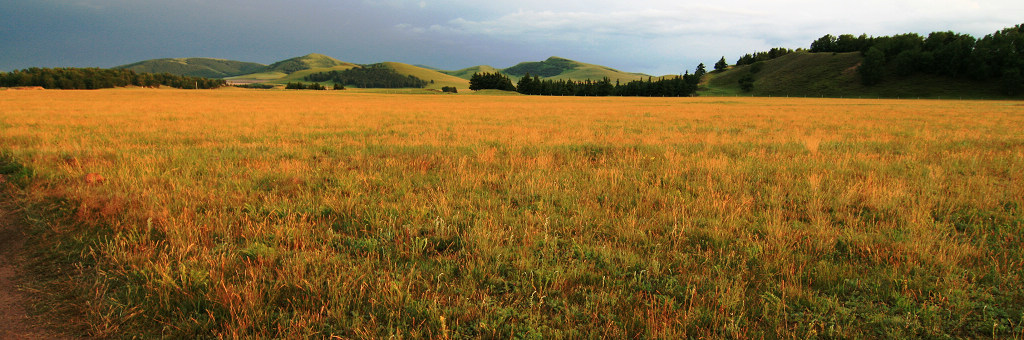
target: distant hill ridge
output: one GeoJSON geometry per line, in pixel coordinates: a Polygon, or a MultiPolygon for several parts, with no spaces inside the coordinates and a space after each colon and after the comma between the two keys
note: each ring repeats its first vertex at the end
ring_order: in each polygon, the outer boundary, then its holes
{"type": "Polygon", "coordinates": [[[585,63],[559,57],[553,56],[543,61],[537,62],[524,62],[500,71],[510,76],[521,77],[527,74],[546,79],[563,79],[584,80],[588,79],[599,80],[606,77],[612,80],[616,80],[629,81],[649,77],[649,75],[640,73],[630,73],[604,66],[585,63]]]}
{"type": "MultiPolygon", "coordinates": [[[[361,65],[342,61],[326,55],[314,53],[276,62],[269,65],[220,59],[202,58],[169,58],[148,60],[116,67],[140,72],[155,73],[166,73],[214,78],[221,78],[255,80],[271,82],[300,80],[302,76],[312,73],[356,67],[361,65]]],[[[425,80],[443,83],[448,86],[468,86],[468,80],[476,73],[502,73],[516,80],[528,73],[546,79],[587,80],[599,80],[605,77],[625,82],[651,77],[645,74],[624,72],[608,67],[580,62],[564,58],[553,56],[543,61],[533,62],[524,62],[505,69],[499,69],[491,66],[481,65],[453,71],[440,70],[429,66],[387,62],[381,63],[390,66],[400,73],[415,76],[425,80]]]]}
{"type": "Polygon", "coordinates": [[[267,65],[257,63],[211,58],[164,58],[143,61],[115,67],[113,69],[126,69],[141,73],[168,73],[176,75],[212,78],[222,78],[263,71],[267,65]]]}
{"type": "Polygon", "coordinates": [[[605,66],[585,63],[555,56],[553,56],[543,61],[533,62],[523,62],[504,69],[498,69],[491,66],[482,65],[454,71],[441,71],[447,74],[466,79],[470,79],[474,73],[491,73],[498,72],[517,80],[527,74],[545,79],[561,80],[599,80],[606,77],[612,80],[618,80],[625,82],[647,78],[652,76],[646,74],[625,72],[605,66]]]}
{"type": "Polygon", "coordinates": [[[334,58],[321,54],[314,53],[303,56],[280,61],[273,63],[264,71],[279,72],[289,74],[304,70],[320,68],[328,68],[340,66],[357,66],[356,64],[344,62],[334,58]]]}

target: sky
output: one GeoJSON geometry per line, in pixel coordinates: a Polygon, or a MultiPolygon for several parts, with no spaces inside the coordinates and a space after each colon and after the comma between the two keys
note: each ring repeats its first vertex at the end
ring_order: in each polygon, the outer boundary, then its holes
{"type": "Polygon", "coordinates": [[[482,64],[502,68],[526,61],[539,61],[553,56],[655,75],[677,74],[694,69],[699,62],[710,66],[724,56],[731,64],[742,55],[775,47],[808,48],[812,41],[826,34],[866,34],[874,36],[951,31],[980,37],[1024,22],[1024,0],[969,1],[965,0],[815,1],[791,0],[772,1],[732,0],[727,2],[693,1],[616,0],[559,1],[541,0],[495,1],[465,0],[96,0],[0,0],[0,71],[37,67],[110,67],[156,58],[206,57],[255,62],[266,64],[311,53],[322,53],[344,61],[364,64],[391,61],[455,70],[482,64]]]}

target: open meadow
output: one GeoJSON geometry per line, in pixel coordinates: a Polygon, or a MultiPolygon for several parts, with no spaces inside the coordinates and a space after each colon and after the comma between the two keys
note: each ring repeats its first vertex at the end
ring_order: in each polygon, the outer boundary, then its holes
{"type": "Polygon", "coordinates": [[[787,338],[1024,337],[1024,103],[1008,101],[925,101],[756,98],[625,98],[379,94],[336,91],[177,90],[119,89],[92,91],[1,91],[0,101],[0,177],[23,216],[36,277],[29,285],[43,292],[46,315],[68,315],[82,334],[101,337],[420,338],[787,338]]]}

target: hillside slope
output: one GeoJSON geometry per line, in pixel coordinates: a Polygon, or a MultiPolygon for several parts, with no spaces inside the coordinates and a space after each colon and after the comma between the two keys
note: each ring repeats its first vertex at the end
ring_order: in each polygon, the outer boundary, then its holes
{"type": "Polygon", "coordinates": [[[469,80],[423,67],[407,64],[395,62],[384,62],[383,64],[392,69],[396,72],[403,75],[412,76],[430,82],[426,87],[428,89],[441,89],[442,87],[449,86],[462,90],[468,89],[469,85],[469,80]]]}
{"type": "Polygon", "coordinates": [[[322,54],[313,53],[303,56],[289,59],[273,63],[266,70],[270,72],[279,72],[289,74],[304,70],[323,68],[331,68],[341,66],[348,67],[357,66],[355,64],[344,62],[322,54]]]}
{"type": "Polygon", "coordinates": [[[537,76],[543,79],[550,79],[557,80],[561,79],[582,81],[583,80],[599,80],[605,77],[623,82],[628,82],[634,80],[645,79],[650,76],[646,74],[625,72],[604,66],[585,63],[553,56],[543,61],[533,62],[523,62],[508,68],[500,69],[485,65],[481,65],[453,71],[441,71],[443,73],[468,80],[476,73],[501,73],[516,81],[528,73],[532,76],[537,76]]]}
{"type": "Polygon", "coordinates": [[[823,97],[940,98],[1003,98],[996,83],[976,81],[924,74],[901,77],[890,71],[878,85],[864,86],[856,69],[863,59],[859,52],[843,53],[820,53],[796,52],[775,59],[761,62],[757,64],[732,67],[725,71],[710,73],[705,81],[705,88],[698,93],[705,96],[730,95],[823,97]],[[753,91],[745,92],[740,89],[739,80],[749,73],[754,79],[753,91]]]}
{"type": "Polygon", "coordinates": [[[468,80],[476,73],[491,73],[500,72],[502,71],[491,66],[485,65],[480,65],[453,71],[440,71],[440,72],[453,76],[468,80]]]}
{"type": "Polygon", "coordinates": [[[553,56],[544,61],[536,62],[524,62],[508,68],[500,70],[501,72],[511,77],[518,79],[528,73],[533,76],[538,76],[544,79],[599,80],[606,77],[614,81],[617,80],[624,82],[648,78],[649,75],[638,73],[630,73],[603,66],[585,63],[553,56]]]}
{"type": "Polygon", "coordinates": [[[142,61],[114,67],[116,69],[126,69],[141,73],[168,73],[177,75],[213,78],[221,78],[258,72],[266,69],[267,65],[256,63],[221,59],[205,58],[162,58],[142,61]]]}

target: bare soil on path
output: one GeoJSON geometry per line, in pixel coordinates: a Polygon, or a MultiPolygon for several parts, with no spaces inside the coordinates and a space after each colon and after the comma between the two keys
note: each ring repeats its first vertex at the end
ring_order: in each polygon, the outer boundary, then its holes
{"type": "Polygon", "coordinates": [[[28,311],[33,300],[30,295],[19,288],[19,284],[25,272],[23,265],[25,260],[23,252],[25,244],[25,235],[17,219],[13,214],[10,203],[3,202],[4,198],[0,197],[0,340],[17,339],[62,339],[67,337],[56,333],[42,326],[38,320],[31,317],[28,311]]]}

